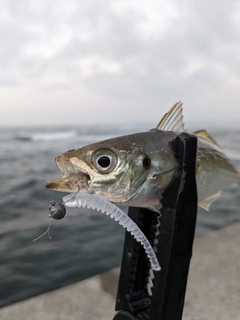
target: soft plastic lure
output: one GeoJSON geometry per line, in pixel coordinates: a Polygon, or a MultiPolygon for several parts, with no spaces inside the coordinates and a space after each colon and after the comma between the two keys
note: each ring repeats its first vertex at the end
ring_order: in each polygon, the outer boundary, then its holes
{"type": "MultiPolygon", "coordinates": [[[[103,198],[93,194],[81,193],[73,193],[63,197],[63,204],[68,207],[80,207],[78,208],[85,207],[95,209],[102,212],[109,216],[123,226],[127,231],[131,233],[136,240],[142,244],[149,259],[153,270],[158,271],[161,269],[158,261],[153,249],[145,235],[132,219],[123,211],[113,204],[107,200],[103,198]]],[[[63,210],[62,207],[58,206],[60,210],[63,210]]],[[[58,210],[55,210],[56,215],[58,212],[58,210]]],[[[54,214],[52,214],[51,217],[54,218],[54,214]]]]}
{"type": "Polygon", "coordinates": [[[124,227],[127,231],[131,233],[136,240],[142,244],[149,259],[153,270],[158,271],[161,269],[154,251],[145,235],[132,219],[123,211],[115,205],[103,198],[93,194],[81,193],[73,193],[63,197],[63,203],[56,203],[52,200],[49,205],[49,216],[50,220],[48,228],[45,232],[38,237],[33,240],[34,241],[38,240],[47,233],[50,240],[52,238],[49,233],[50,232],[51,218],[59,220],[65,217],[66,211],[66,207],[85,207],[98,210],[108,215],[117,222],[124,227]]]}

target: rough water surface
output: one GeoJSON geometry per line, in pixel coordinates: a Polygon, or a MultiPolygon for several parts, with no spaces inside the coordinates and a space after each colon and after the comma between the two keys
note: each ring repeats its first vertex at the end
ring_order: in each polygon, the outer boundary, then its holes
{"type": "MultiPolygon", "coordinates": [[[[1,129],[0,134],[0,174],[1,178],[0,191],[1,228],[0,263],[1,278],[0,307],[70,284],[120,265],[121,260],[124,232],[120,226],[106,216],[96,211],[84,209],[68,209],[66,217],[59,221],[52,221],[51,233],[52,241],[46,235],[34,243],[33,240],[48,228],[48,207],[50,200],[61,201],[63,194],[45,189],[45,184],[48,180],[59,177],[60,173],[54,162],[54,158],[62,152],[101,140],[124,134],[143,131],[143,128],[99,128],[86,127],[84,128],[67,128],[63,130],[59,128],[49,130],[45,128],[21,128],[1,129]]],[[[196,236],[203,234],[215,229],[240,221],[240,189],[234,185],[222,193],[222,197],[212,204],[210,213],[199,208],[196,236]]],[[[238,170],[240,170],[240,131],[222,130],[213,130],[211,134],[230,158],[238,170]]]]}

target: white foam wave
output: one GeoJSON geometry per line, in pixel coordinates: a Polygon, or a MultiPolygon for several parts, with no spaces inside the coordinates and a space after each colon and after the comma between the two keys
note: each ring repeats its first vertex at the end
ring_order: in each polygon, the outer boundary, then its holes
{"type": "Polygon", "coordinates": [[[68,130],[70,131],[64,131],[46,132],[31,132],[33,133],[28,132],[22,133],[18,135],[17,139],[23,140],[38,141],[44,141],[61,140],[68,139],[77,135],[77,132],[73,130],[68,130]]]}
{"type": "Polygon", "coordinates": [[[32,140],[35,141],[43,141],[60,140],[67,139],[73,137],[77,135],[78,134],[74,131],[67,131],[63,132],[57,131],[56,132],[46,133],[36,133],[32,134],[32,140]]]}

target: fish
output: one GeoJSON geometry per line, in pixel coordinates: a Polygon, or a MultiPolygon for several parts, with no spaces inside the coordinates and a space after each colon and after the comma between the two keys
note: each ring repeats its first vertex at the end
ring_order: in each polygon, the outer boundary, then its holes
{"type": "MultiPolygon", "coordinates": [[[[162,194],[170,183],[178,167],[178,163],[174,155],[174,139],[182,132],[186,132],[183,120],[183,110],[181,102],[177,102],[172,107],[162,118],[155,129],[145,132],[141,132],[113,138],[95,143],[79,148],[67,151],[56,157],[55,161],[62,174],[60,178],[47,182],[46,187],[52,190],[71,193],[78,192],[84,192],[98,195],[119,206],[130,206],[147,208],[155,212],[160,212],[162,194]]],[[[193,133],[197,138],[196,173],[196,180],[198,195],[198,205],[208,211],[211,203],[219,197],[222,190],[228,187],[232,184],[240,182],[240,175],[215,141],[206,130],[200,130],[193,133]]]]}

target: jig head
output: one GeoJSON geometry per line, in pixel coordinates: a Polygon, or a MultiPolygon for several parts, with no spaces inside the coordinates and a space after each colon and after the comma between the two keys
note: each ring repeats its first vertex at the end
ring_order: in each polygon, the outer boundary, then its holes
{"type": "Polygon", "coordinates": [[[66,210],[65,203],[61,203],[57,202],[56,204],[53,200],[51,200],[48,208],[50,212],[49,215],[50,220],[52,218],[58,220],[63,219],[66,213],[66,210]]]}
{"type": "Polygon", "coordinates": [[[39,239],[47,233],[48,233],[48,238],[51,239],[53,238],[50,235],[51,219],[59,220],[63,218],[66,214],[66,210],[65,203],[61,203],[57,202],[56,204],[53,200],[51,200],[48,208],[50,212],[48,216],[50,220],[49,223],[49,225],[46,231],[38,237],[32,240],[35,241],[39,239]]]}

